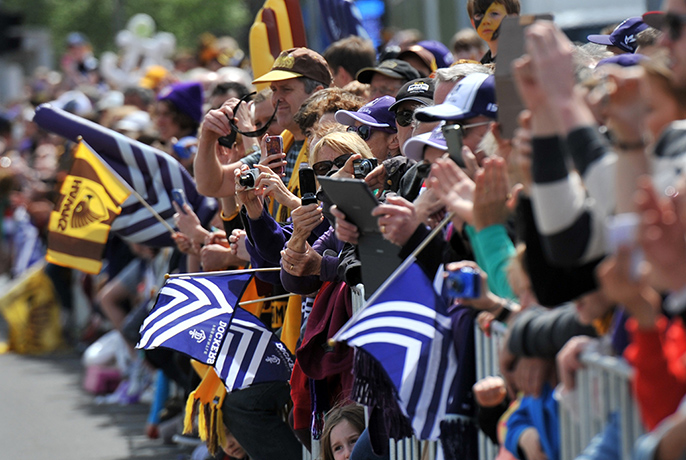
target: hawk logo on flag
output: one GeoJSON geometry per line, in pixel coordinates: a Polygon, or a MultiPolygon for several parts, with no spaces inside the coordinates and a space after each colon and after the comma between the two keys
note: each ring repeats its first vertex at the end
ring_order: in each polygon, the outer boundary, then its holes
{"type": "Polygon", "coordinates": [[[99,221],[106,217],[104,212],[105,210],[101,200],[90,189],[86,188],[85,198],[78,203],[73,213],[71,225],[75,228],[80,228],[94,222],[99,221]],[[96,208],[101,212],[95,212],[96,208]]]}
{"type": "Polygon", "coordinates": [[[113,173],[90,148],[83,140],[76,148],[72,166],[60,189],[61,196],[55,209],[51,214],[49,225],[47,260],[52,263],[77,269],[96,274],[100,272],[102,254],[113,222],[121,211],[120,205],[125,201],[131,192],[130,188],[113,173]]]}
{"type": "Polygon", "coordinates": [[[440,423],[445,417],[450,398],[450,392],[457,369],[457,360],[452,340],[451,323],[446,307],[421,269],[414,263],[391,284],[385,290],[373,304],[368,305],[339,339],[370,354],[383,368],[397,393],[399,406],[410,420],[417,438],[436,440],[440,433],[440,423]]]}
{"type": "Polygon", "coordinates": [[[213,366],[229,391],[245,388],[255,383],[289,380],[294,362],[287,349],[258,318],[236,305],[251,277],[250,272],[236,275],[197,277],[175,277],[169,279],[160,291],[154,307],[141,327],[141,338],[136,348],[145,349],[164,347],[179,351],[204,364],[213,366]]]}

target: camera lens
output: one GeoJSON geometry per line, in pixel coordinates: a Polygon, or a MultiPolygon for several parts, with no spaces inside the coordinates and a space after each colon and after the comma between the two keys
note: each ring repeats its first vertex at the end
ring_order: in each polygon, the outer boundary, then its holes
{"type": "Polygon", "coordinates": [[[251,174],[244,174],[239,177],[239,184],[244,187],[254,187],[255,185],[255,179],[253,175],[251,174]]]}
{"type": "Polygon", "coordinates": [[[461,292],[464,290],[464,286],[461,279],[457,277],[451,277],[447,280],[449,280],[449,290],[453,291],[454,292],[461,292]]]}

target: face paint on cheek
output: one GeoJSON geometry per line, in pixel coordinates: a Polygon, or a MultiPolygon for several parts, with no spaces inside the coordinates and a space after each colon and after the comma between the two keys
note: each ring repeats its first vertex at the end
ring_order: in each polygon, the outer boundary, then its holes
{"type": "Polygon", "coordinates": [[[483,15],[483,17],[479,22],[476,28],[479,36],[486,41],[493,41],[498,38],[500,26],[503,19],[507,14],[505,6],[499,3],[492,2],[483,15]]]}
{"type": "Polygon", "coordinates": [[[474,28],[474,29],[478,31],[480,25],[483,19],[478,19],[478,20],[474,18],[473,17],[471,21],[474,28]]]}

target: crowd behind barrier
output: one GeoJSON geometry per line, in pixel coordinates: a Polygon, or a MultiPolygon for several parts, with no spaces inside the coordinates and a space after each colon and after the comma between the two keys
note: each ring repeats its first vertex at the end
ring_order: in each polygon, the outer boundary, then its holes
{"type": "Polygon", "coordinates": [[[511,62],[521,109],[512,139],[503,139],[503,120],[494,68],[508,64],[497,44],[520,11],[519,0],[468,0],[467,9],[475,30],[459,31],[450,48],[403,30],[378,50],[361,37],[342,38],[321,54],[300,45],[296,20],[290,37],[266,35],[270,44],[291,42],[255,76],[233,38],[206,38],[197,56],[180,55],[135,69],[125,80],[101,71],[85,36],[70,34],[59,72],[40,69],[32,78],[25,100],[18,95],[0,116],[0,272],[14,281],[0,299],[0,310],[9,329],[9,351],[44,354],[68,346],[83,350],[84,389],[109,404],[150,404],[146,436],[197,447],[197,458],[220,460],[455,460],[680,458],[686,450],[686,334],[684,328],[686,297],[686,141],[686,38],[683,0],[668,1],[666,15],[657,11],[628,19],[573,45],[553,23],[538,20],[523,30],[526,54],[511,62]]]}

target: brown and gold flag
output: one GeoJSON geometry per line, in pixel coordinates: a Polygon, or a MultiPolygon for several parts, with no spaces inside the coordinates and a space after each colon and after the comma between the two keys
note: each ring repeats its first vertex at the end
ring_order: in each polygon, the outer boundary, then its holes
{"type": "Polygon", "coordinates": [[[131,193],[129,186],[114,173],[84,141],[80,141],[75,151],[73,164],[60,190],[61,195],[50,218],[48,240],[47,261],[59,265],[74,268],[89,273],[98,274],[102,265],[102,255],[112,223],[121,211],[121,205],[131,193]]]}

